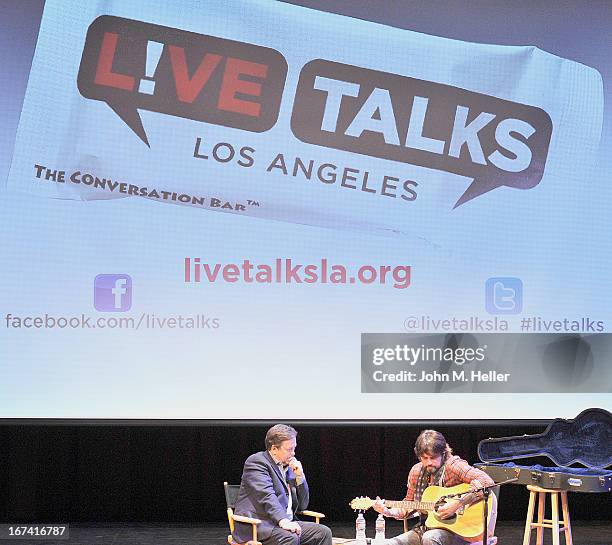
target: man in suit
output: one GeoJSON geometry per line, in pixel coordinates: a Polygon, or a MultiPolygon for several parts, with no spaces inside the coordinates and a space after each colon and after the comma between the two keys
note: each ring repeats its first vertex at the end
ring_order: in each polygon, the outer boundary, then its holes
{"type": "MultiPolygon", "coordinates": [[[[235,506],[235,514],[254,517],[263,521],[258,526],[258,539],[265,545],[332,545],[332,538],[330,529],[324,525],[300,521],[296,517],[296,512],[306,509],[309,501],[309,489],[301,462],[295,458],[297,431],[290,426],[278,424],[268,430],[265,439],[266,450],[252,455],[245,461],[241,483],[235,506]]],[[[238,543],[245,543],[251,539],[251,525],[236,522],[233,537],[238,543]]]]}

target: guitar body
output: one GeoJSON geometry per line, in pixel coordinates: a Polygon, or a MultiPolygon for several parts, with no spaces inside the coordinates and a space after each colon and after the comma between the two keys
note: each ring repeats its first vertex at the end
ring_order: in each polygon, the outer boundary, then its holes
{"type": "MultiPolygon", "coordinates": [[[[478,501],[457,511],[452,518],[443,519],[437,515],[437,510],[446,502],[449,495],[470,493],[470,486],[466,484],[461,484],[453,487],[430,486],[424,490],[423,495],[420,501],[406,500],[399,501],[387,500],[386,505],[392,508],[396,507],[408,511],[420,511],[428,514],[425,524],[429,529],[444,529],[458,535],[466,541],[473,542],[481,540],[483,532],[483,501],[478,501]]],[[[363,511],[372,507],[375,501],[367,497],[359,497],[352,500],[349,504],[353,510],[363,511]]],[[[490,494],[488,501],[488,520],[490,521],[497,502],[495,494],[490,494]]],[[[449,501],[456,498],[448,498],[449,501]]]]}
{"type": "MultiPolygon", "coordinates": [[[[437,515],[435,511],[428,511],[428,515],[425,524],[429,529],[444,529],[452,532],[462,537],[464,540],[472,542],[482,540],[483,510],[483,502],[479,501],[460,510],[451,518],[447,519],[442,519],[437,515]]],[[[447,488],[438,486],[430,486],[423,492],[422,502],[438,502],[439,499],[450,494],[464,493],[469,492],[470,488],[468,484],[461,484],[456,486],[447,488]]],[[[488,504],[488,521],[490,519],[496,499],[495,494],[490,494],[488,504]]]]}

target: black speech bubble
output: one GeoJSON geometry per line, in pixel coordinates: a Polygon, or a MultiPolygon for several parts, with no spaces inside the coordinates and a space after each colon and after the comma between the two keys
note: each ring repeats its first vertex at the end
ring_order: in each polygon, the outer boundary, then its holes
{"type": "Polygon", "coordinates": [[[304,142],[453,173],[472,178],[473,182],[456,202],[455,207],[500,186],[528,189],[537,185],[542,179],[552,132],[552,122],[549,115],[542,109],[447,85],[325,60],[317,59],[306,64],[301,71],[295,98],[291,124],[294,135],[304,142]],[[509,160],[517,156],[499,145],[495,136],[497,126],[508,119],[530,124],[535,131],[525,139],[513,132],[513,137],[531,150],[531,159],[527,167],[518,172],[507,172],[488,161],[484,164],[473,162],[467,146],[462,146],[458,157],[449,156],[448,151],[457,106],[469,109],[468,124],[484,112],[495,115],[495,119],[481,129],[478,134],[485,158],[496,151],[509,160]],[[375,88],[389,91],[401,145],[386,142],[379,132],[364,131],[358,138],[344,133],[375,88]],[[422,135],[446,141],[443,154],[403,146],[414,97],[425,97],[429,102],[422,135]],[[317,76],[360,85],[358,96],[343,96],[337,120],[337,129],[333,132],[321,130],[328,93],[315,88],[315,80],[317,76]]]}
{"type": "Polygon", "coordinates": [[[100,16],[88,28],[77,81],[79,91],[83,97],[106,102],[133,131],[149,146],[148,139],[138,111],[140,109],[256,132],[264,132],[276,124],[287,71],[287,63],[282,54],[273,49],[255,45],[112,16],[100,16]],[[146,74],[147,42],[156,42],[164,46],[153,74],[146,74]],[[141,79],[153,82],[153,93],[139,91],[141,79]]]}

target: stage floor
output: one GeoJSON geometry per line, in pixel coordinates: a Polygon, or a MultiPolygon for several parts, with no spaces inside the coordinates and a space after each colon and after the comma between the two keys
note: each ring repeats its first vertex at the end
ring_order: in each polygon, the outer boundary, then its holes
{"type": "MultiPolygon", "coordinates": [[[[66,540],[47,541],[21,540],[1,540],[0,545],[135,545],[226,545],[227,526],[219,524],[205,526],[200,523],[191,525],[185,524],[176,525],[172,524],[106,524],[92,525],[74,524],[70,526],[70,538],[66,540]]],[[[578,521],[572,524],[573,545],[612,545],[612,522],[587,523],[578,521]]],[[[499,545],[522,545],[524,521],[498,522],[496,533],[499,539],[499,545]]],[[[354,526],[345,524],[329,524],[336,537],[354,537],[354,526]]],[[[387,537],[391,537],[400,532],[401,528],[393,524],[387,526],[387,537]]],[[[552,544],[549,530],[545,535],[544,545],[552,544]]],[[[561,536],[561,544],[565,543],[563,536],[561,536]]],[[[534,534],[531,543],[535,542],[534,534]]],[[[370,538],[370,528],[367,534],[370,538]]]]}

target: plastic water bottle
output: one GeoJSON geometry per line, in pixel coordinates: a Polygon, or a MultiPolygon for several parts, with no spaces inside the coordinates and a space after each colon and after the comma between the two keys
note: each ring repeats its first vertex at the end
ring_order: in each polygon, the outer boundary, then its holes
{"type": "Polygon", "coordinates": [[[375,537],[374,542],[378,544],[384,543],[385,537],[385,520],[382,514],[379,514],[376,520],[375,527],[375,537]]]}
{"type": "Polygon", "coordinates": [[[366,540],[366,521],[362,513],[359,513],[356,519],[356,543],[359,545],[366,545],[367,541],[366,540]]]}

